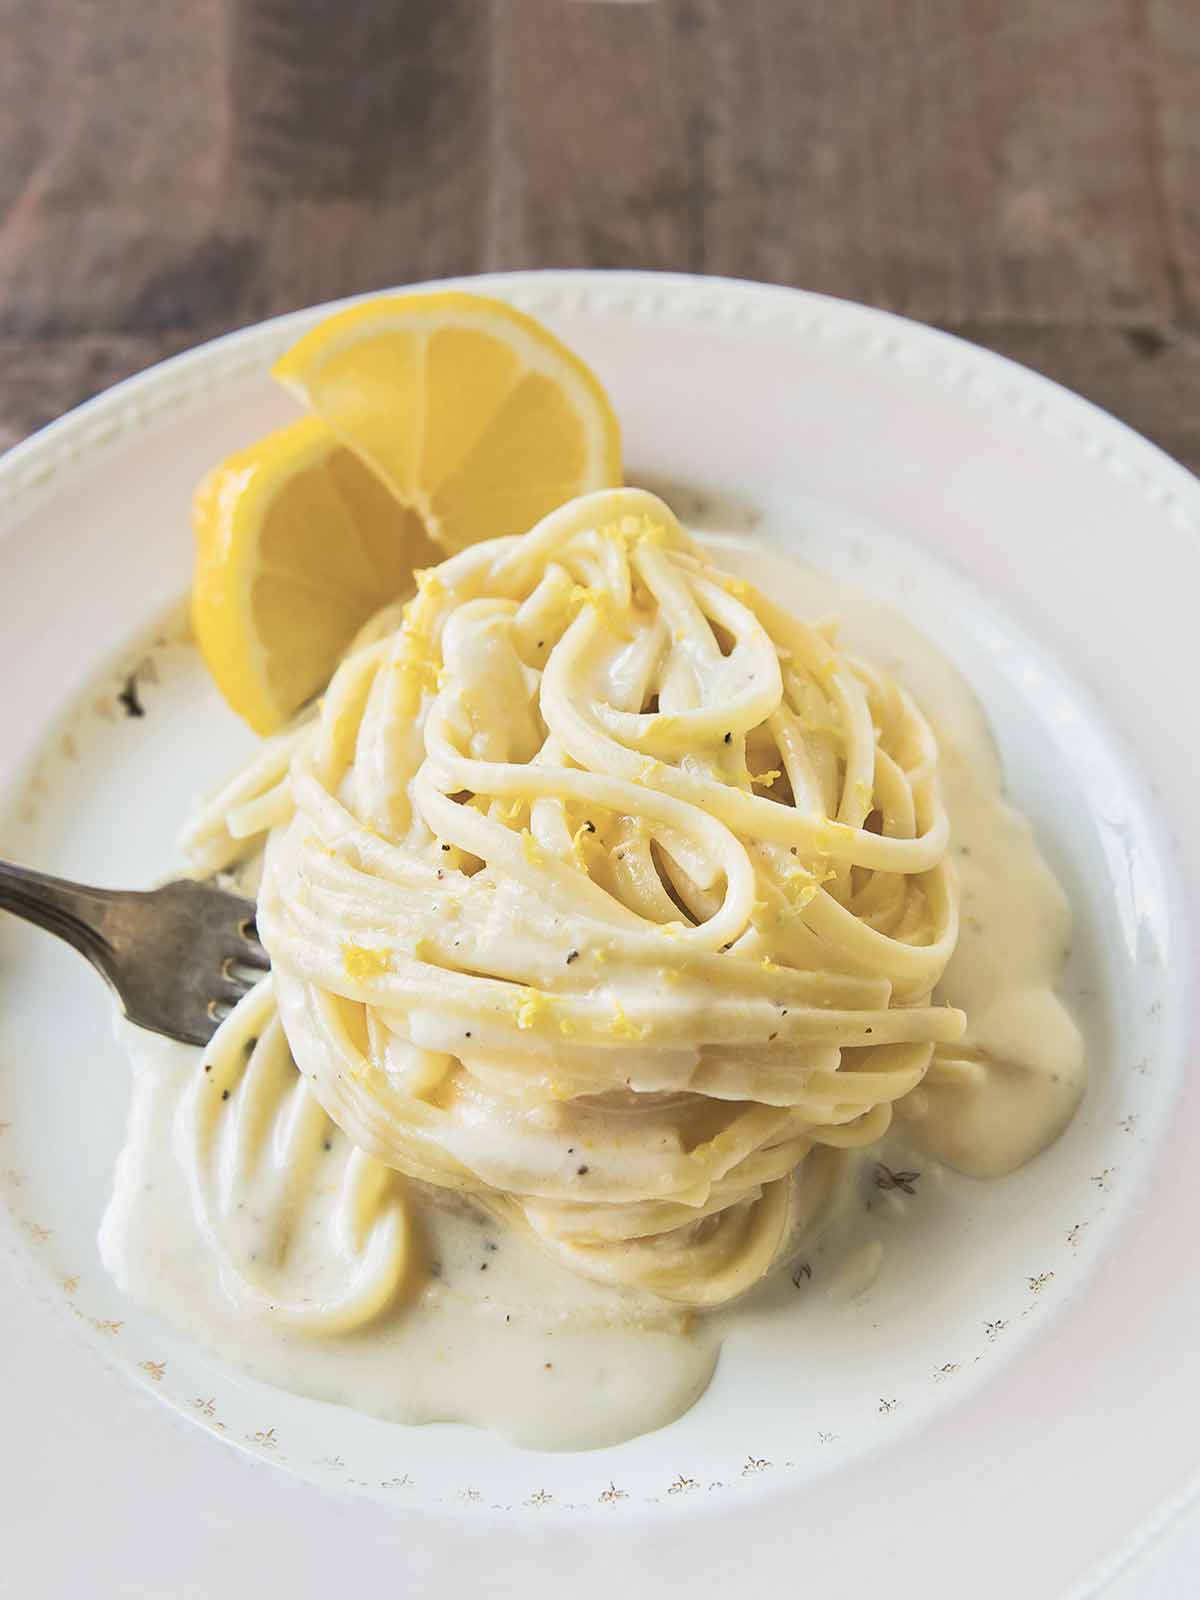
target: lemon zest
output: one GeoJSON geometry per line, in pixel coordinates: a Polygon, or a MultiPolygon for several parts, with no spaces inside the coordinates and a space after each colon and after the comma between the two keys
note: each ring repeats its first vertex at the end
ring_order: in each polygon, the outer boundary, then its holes
{"type": "Polygon", "coordinates": [[[586,857],[587,849],[603,848],[597,838],[595,829],[585,822],[577,829],[572,838],[572,850],[577,866],[584,872],[588,872],[588,863],[586,857]]]}
{"type": "Polygon", "coordinates": [[[596,613],[599,620],[613,632],[624,638],[626,632],[624,615],[610,591],[605,588],[576,584],[568,595],[568,612],[571,617],[577,616],[584,606],[590,605],[596,613]]]}
{"type": "Polygon", "coordinates": [[[419,690],[437,691],[440,687],[438,669],[430,657],[407,652],[395,663],[396,669],[399,673],[412,681],[419,690]]]}
{"type": "Polygon", "coordinates": [[[551,1009],[551,999],[544,992],[530,988],[523,991],[523,997],[515,1003],[515,1019],[519,1029],[526,1030],[533,1028],[540,1017],[551,1009]]]}
{"type": "Polygon", "coordinates": [[[609,1025],[609,1031],[612,1036],[631,1041],[642,1041],[650,1034],[650,1024],[639,1024],[632,1021],[627,1017],[620,1003],[615,1002],[613,1019],[609,1025]]]}
{"type": "Polygon", "coordinates": [[[342,949],[342,964],[347,975],[358,982],[387,974],[391,969],[392,951],[386,947],[375,947],[352,943],[345,943],[342,949]]]}

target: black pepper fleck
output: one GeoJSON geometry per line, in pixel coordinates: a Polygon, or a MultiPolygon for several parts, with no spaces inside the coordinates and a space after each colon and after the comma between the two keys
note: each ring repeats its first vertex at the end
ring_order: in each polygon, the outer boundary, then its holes
{"type": "Polygon", "coordinates": [[[230,1093],[229,1089],[225,1089],[222,1093],[222,1100],[227,1101],[230,1097],[230,1093]]]}
{"type": "Polygon", "coordinates": [[[488,1270],[488,1263],[483,1261],[480,1265],[479,1271],[484,1271],[488,1270]]]}
{"type": "Polygon", "coordinates": [[[899,1189],[910,1196],[916,1193],[915,1185],[922,1175],[919,1171],[894,1171],[881,1162],[876,1162],[874,1172],[874,1179],[876,1186],[883,1190],[899,1189]]]}
{"type": "Polygon", "coordinates": [[[332,1151],[332,1143],[329,1139],[323,1142],[323,1149],[327,1152],[332,1151]]]}
{"type": "Polygon", "coordinates": [[[141,718],[145,716],[145,709],[139,698],[136,674],[130,674],[117,697],[119,702],[123,707],[127,716],[133,718],[141,718]]]}
{"type": "Polygon", "coordinates": [[[778,1032],[774,1032],[769,1035],[768,1042],[772,1042],[778,1038],[778,1032]]]}
{"type": "Polygon", "coordinates": [[[205,1063],[204,1068],[204,1072],[207,1073],[211,1072],[211,1063],[205,1063]]]}
{"type": "Polygon", "coordinates": [[[449,844],[445,843],[442,843],[441,846],[442,851],[448,852],[451,848],[449,844]]]}
{"type": "Polygon", "coordinates": [[[586,1175],[590,1168],[586,1165],[580,1165],[577,1170],[577,1174],[581,1176],[586,1175]]]}
{"type": "Polygon", "coordinates": [[[465,1038],[470,1039],[472,1036],[471,1030],[467,1030],[464,1035],[465,1038]]]}
{"type": "Polygon", "coordinates": [[[727,731],[724,735],[724,744],[730,744],[732,740],[732,733],[727,731]]]}
{"type": "Polygon", "coordinates": [[[569,951],[566,957],[566,964],[570,964],[578,959],[580,952],[576,949],[569,951]]]}

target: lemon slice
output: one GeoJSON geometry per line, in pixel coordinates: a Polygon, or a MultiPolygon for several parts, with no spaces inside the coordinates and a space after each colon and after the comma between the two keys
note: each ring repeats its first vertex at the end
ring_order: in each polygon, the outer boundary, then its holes
{"type": "Polygon", "coordinates": [[[261,735],[273,732],[328,681],[334,666],[360,626],[377,608],[411,588],[413,568],[437,562],[445,554],[430,542],[419,514],[403,505],[319,419],[306,418],[227,458],[200,483],[193,503],[196,561],[192,599],[193,631],[209,668],[229,704],[261,735]]]}
{"type": "Polygon", "coordinates": [[[580,359],[537,322],[496,299],[449,291],[375,298],[329,317],[303,337],[276,365],[273,373],[377,473],[401,503],[418,511],[430,536],[445,550],[455,550],[485,538],[522,533],[552,509],[579,494],[621,483],[620,430],[599,381],[580,359]]]}

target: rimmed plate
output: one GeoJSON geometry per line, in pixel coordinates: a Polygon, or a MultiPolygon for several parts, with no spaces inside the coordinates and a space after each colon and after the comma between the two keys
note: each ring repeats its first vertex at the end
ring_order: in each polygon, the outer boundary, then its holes
{"type": "MultiPolygon", "coordinates": [[[[1187,1275],[1186,1223],[1200,1196],[1190,1151],[1200,1119],[1200,1091],[1182,1072],[1195,1035],[1192,938],[1200,850],[1187,826],[1200,763],[1188,735],[1200,561],[1200,485],[1149,445],[1091,406],[999,358],[888,315],[790,290],[658,275],[541,273],[473,280],[547,321],[597,367],[623,419],[630,478],[664,490],[692,523],[763,538],[907,611],[971,680],[991,717],[1014,796],[1031,814],[1077,908],[1077,934],[1065,982],[1088,1030],[1094,1077],[1083,1111],[1062,1143],[1016,1178],[987,1187],[949,1179],[870,1293],[831,1312],[823,1301],[781,1303],[730,1340],[710,1395],[679,1424],[614,1450],[562,1457],[521,1452],[462,1427],[399,1429],[250,1382],[121,1299],[102,1273],[93,1243],[125,1114],[126,1079],[99,986],[69,952],[12,923],[0,928],[0,1226],[11,1249],[0,1357],[21,1379],[6,1405],[8,1569],[25,1595],[76,1590],[98,1570],[121,1571],[132,1592],[243,1593],[253,1571],[300,1597],[352,1577],[424,1582],[447,1594],[504,1568],[506,1587],[529,1594],[705,1593],[803,1582],[811,1593],[854,1596],[915,1574],[929,1593],[1057,1595],[1103,1571],[1185,1485],[1196,1459],[1189,1414],[1200,1390],[1200,1285],[1187,1275]]],[[[242,736],[217,704],[176,621],[191,559],[185,514],[193,481],[215,459],[291,414],[266,375],[269,362],[318,312],[307,312],[221,339],[117,387],[21,446],[0,463],[0,728],[0,850],[75,876],[134,884],[163,871],[186,799],[236,757],[242,736]]]]}

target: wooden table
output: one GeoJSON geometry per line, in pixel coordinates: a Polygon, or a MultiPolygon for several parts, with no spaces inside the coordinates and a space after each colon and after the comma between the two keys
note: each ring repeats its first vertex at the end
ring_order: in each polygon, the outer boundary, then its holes
{"type": "Polygon", "coordinates": [[[0,445],[8,444],[115,379],[208,336],[270,314],[346,293],[439,275],[535,265],[685,269],[803,285],[932,321],[1029,363],[1092,397],[1200,470],[1200,0],[373,0],[0,0],[0,445]]]}

